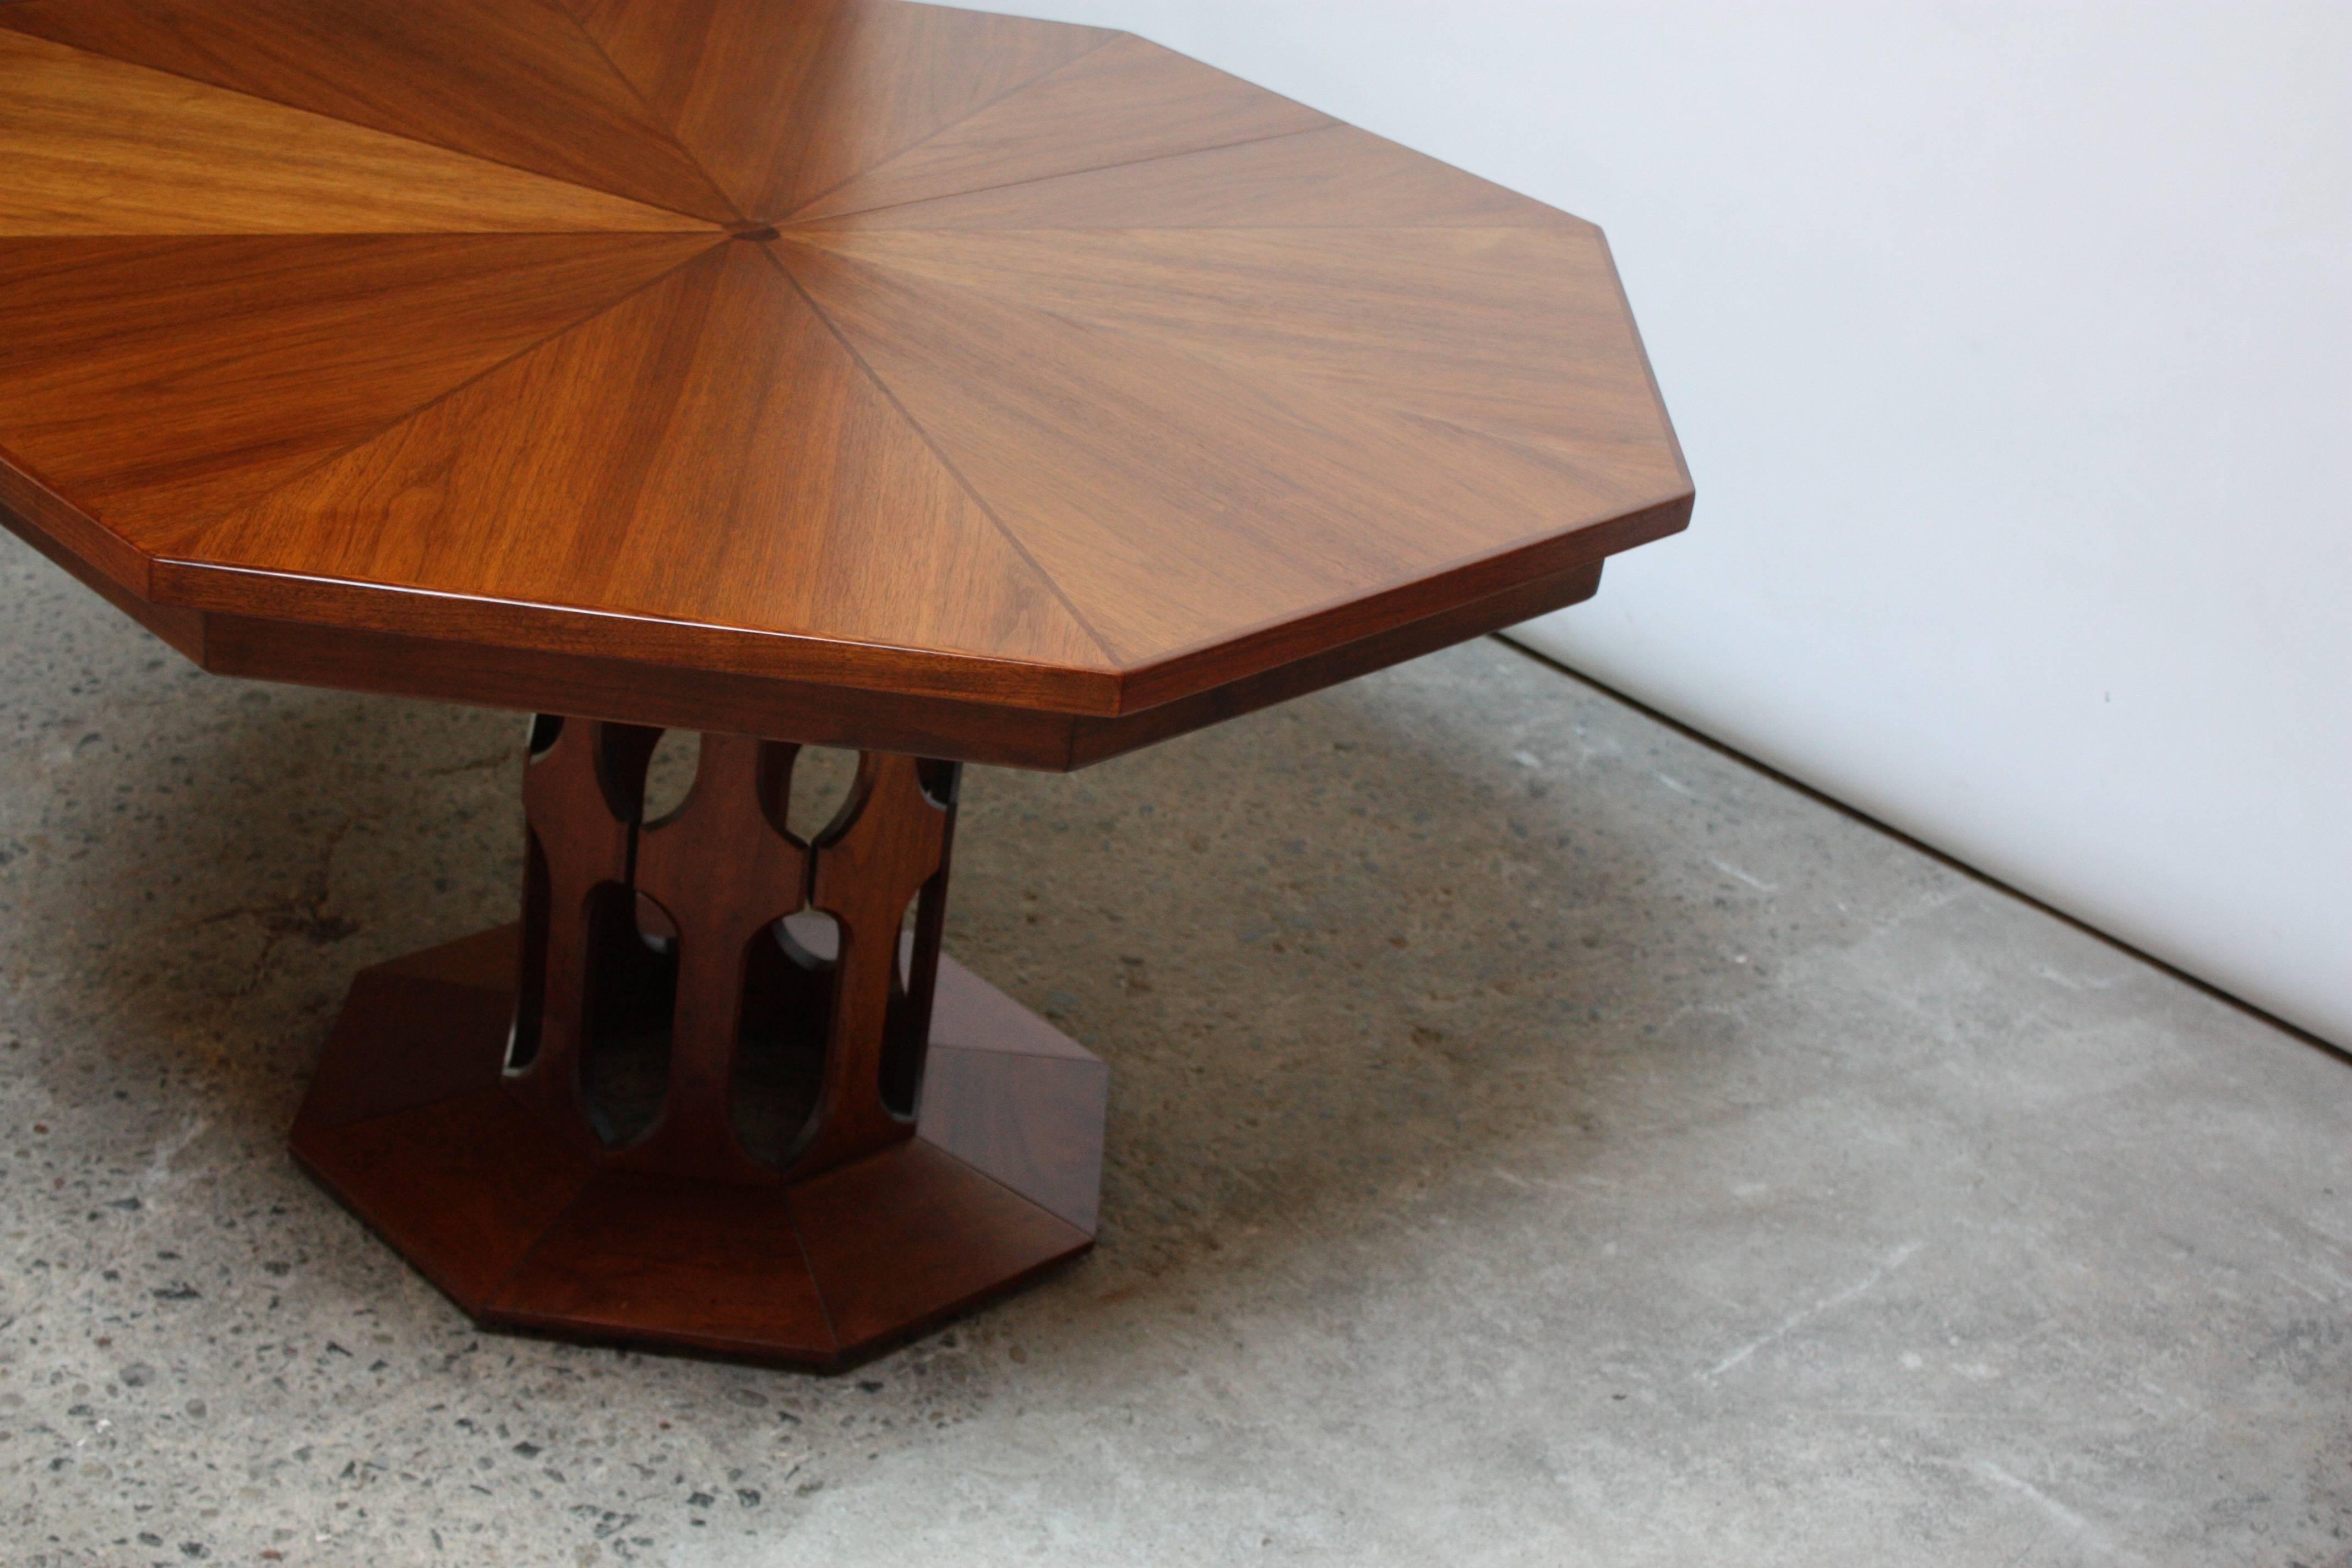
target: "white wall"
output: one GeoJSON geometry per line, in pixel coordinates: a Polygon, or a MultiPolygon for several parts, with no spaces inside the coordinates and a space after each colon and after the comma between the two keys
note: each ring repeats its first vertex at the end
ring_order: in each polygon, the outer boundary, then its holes
{"type": "Polygon", "coordinates": [[[1575,667],[2289,1021],[2352,1046],[2352,5],[1706,3],[1438,5],[1391,0],[1027,0],[989,7],[1126,26],[1606,226],[1699,484],[1693,531],[1612,563],[1600,599],[1527,628],[1526,639],[1575,667]]]}

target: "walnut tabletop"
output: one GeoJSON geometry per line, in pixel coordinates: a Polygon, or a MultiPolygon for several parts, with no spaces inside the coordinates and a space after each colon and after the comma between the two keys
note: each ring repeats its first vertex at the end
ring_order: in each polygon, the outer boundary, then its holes
{"type": "Polygon", "coordinates": [[[485,1321],[824,1363],[866,1352],[1086,1247],[1100,1149],[1102,1065],[938,953],[959,763],[1069,769],[1551,610],[1594,593],[1604,557],[1683,528],[1694,493],[1601,232],[1590,225],[1127,34],[882,0],[0,0],[0,519],[194,661],[219,672],[574,715],[540,723],[523,774],[530,858],[520,925],[364,974],[331,1045],[295,1147],[326,1184],[485,1321]],[[850,804],[817,839],[783,828],[798,745],[866,752],[850,804]],[[663,728],[704,731],[702,773],[679,815],[644,819],[646,763],[663,728]],[[600,1053],[650,1051],[667,1088],[646,1128],[597,1100],[600,1053]],[[760,1053],[804,1068],[803,1091],[764,1137],[743,1107],[760,1053]]]}

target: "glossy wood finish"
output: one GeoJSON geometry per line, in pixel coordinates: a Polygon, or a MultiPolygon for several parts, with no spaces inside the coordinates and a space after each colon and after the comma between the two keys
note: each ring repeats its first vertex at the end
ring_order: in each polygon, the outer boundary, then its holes
{"type": "Polygon", "coordinates": [[[1504,561],[1494,571],[1512,583],[1505,589],[1391,629],[1282,662],[1257,676],[1223,684],[1121,717],[1103,719],[906,693],[882,694],[702,669],[675,669],[657,698],[646,692],[640,666],[587,654],[550,655],[356,629],[333,631],[224,616],[205,616],[198,626],[149,623],[206,668],[236,676],[394,694],[429,695],[502,709],[546,706],[632,722],[771,735],[808,744],[865,746],[995,765],[1064,772],[1305,694],[1591,597],[1600,584],[1601,563],[1518,579],[1519,564],[1504,561]]]}
{"type": "Polygon", "coordinates": [[[544,721],[523,782],[530,837],[522,923],[362,973],[335,1028],[292,1137],[300,1162],[471,1313],[487,1323],[826,1364],[864,1356],[1088,1247],[1095,1229],[1108,1078],[1104,1065],[939,953],[956,792],[954,765],[870,753],[835,820],[810,844],[785,830],[794,746],[706,734],[693,789],[668,816],[644,822],[646,773],[658,730],[572,720],[544,721]],[[643,1053],[662,1045],[651,1125],[625,1136],[600,1106],[589,1062],[604,1047],[643,1053]],[[806,1098],[751,1100],[758,1071],[799,1057],[816,1068],[806,1098]],[[783,935],[780,919],[812,907],[833,917],[833,937],[783,935]],[[746,1134],[761,1113],[785,1124],[746,1134]]]}
{"type": "Polygon", "coordinates": [[[700,236],[495,236],[449,235],[0,240],[0,297],[11,305],[12,331],[0,347],[0,422],[10,454],[51,483],[97,507],[112,529],[144,549],[168,548],[189,519],[259,500],[340,450],[369,440],[461,384],[553,337],[709,250],[700,236]],[[122,388],[137,388],[144,417],[129,450],[116,405],[122,388]],[[383,330],[388,312],[434,322],[432,335],[383,330]]]}
{"type": "Polygon", "coordinates": [[[1692,491],[1603,243],[1589,226],[1127,35],[881,0],[16,0],[0,6],[0,516],[213,668],[929,754],[1063,768],[1431,645],[1580,597],[1603,557],[1684,526],[1692,491]]]}
{"type": "Polygon", "coordinates": [[[374,439],[355,446],[205,531],[192,548],[212,563],[348,582],[380,581],[463,598],[574,605],[676,623],[784,626],[835,643],[968,650],[1003,661],[1060,667],[1101,657],[1048,582],[1018,553],[756,244],[712,249],[593,320],[516,358],[374,439]],[[764,458],[804,447],[789,484],[764,458]],[[547,437],[562,429],[594,429],[599,438],[574,447],[547,437]],[[561,532],[543,526],[550,512],[578,521],[561,532]]]}
{"type": "Polygon", "coordinates": [[[1156,159],[1329,126],[1329,118],[1139,38],[1122,36],[1005,95],[938,133],[850,177],[791,212],[786,221],[801,225],[982,189],[1011,189],[1020,184],[1093,170],[1137,165],[1156,159]]]}
{"type": "Polygon", "coordinates": [[[1387,231],[1432,227],[1507,227],[1559,225],[1591,230],[1590,224],[1358,129],[1336,124],[1284,136],[1211,144],[1136,163],[1093,166],[1032,182],[975,182],[963,194],[942,193],[922,202],[863,210],[803,214],[799,220],[811,228],[1073,231],[1242,229],[1284,231],[1332,228],[1387,231]]]}
{"type": "Polygon", "coordinates": [[[1193,234],[1100,242],[1129,277],[1088,295],[1051,275],[1060,236],[1036,236],[994,276],[988,269],[1006,250],[961,235],[944,241],[967,258],[945,278],[925,237],[850,235],[829,240],[792,236],[773,248],[1000,520],[1069,596],[1115,658],[1134,668],[1439,573],[1527,541],[1527,521],[1549,508],[1603,518],[1633,510],[1682,482],[1665,452],[1644,463],[1608,452],[1619,407],[1551,450],[1516,439],[1515,422],[1539,423],[1544,411],[1512,395],[1502,363],[1476,366],[1500,416],[1471,423],[1420,374],[1433,359],[1452,376],[1473,356],[1458,328],[1482,313],[1491,330],[1479,342],[1493,362],[1529,336],[1537,354],[1578,336],[1576,318],[1548,333],[1517,322],[1507,299],[1469,309],[1431,291],[1449,270],[1488,272],[1498,294],[1599,257],[1592,237],[1538,231],[1438,231],[1345,237],[1345,244],[1316,246],[1277,237],[1193,234]],[[1372,340],[1324,365],[1285,359],[1283,342],[1242,346],[1262,326],[1240,302],[1262,289],[1295,339],[1317,340],[1361,310],[1390,315],[1413,354],[1372,340]],[[1292,321],[1283,293],[1324,299],[1318,312],[1292,321]],[[985,368],[990,397],[963,394],[985,368]],[[1439,239],[1442,260],[1406,240],[1439,239]],[[1202,528],[1204,499],[1219,521],[1202,528]]]}
{"type": "Polygon", "coordinates": [[[482,5],[477,0],[401,0],[396,5],[352,0],[17,0],[5,18],[10,27],[92,52],[721,223],[741,217],[653,116],[590,38],[555,6],[544,4],[482,5]]]}
{"type": "Polygon", "coordinates": [[[803,0],[573,0],[583,26],[749,218],[774,223],[851,179],[956,126],[1004,96],[1118,37],[1111,32],[932,5],[803,0]]]}
{"type": "Polygon", "coordinates": [[[1590,596],[1607,556],[1683,527],[1692,490],[1604,244],[1591,226],[1124,34],[875,0],[0,0],[0,518],[198,663],[225,672],[575,714],[533,731],[522,922],[361,974],[299,1118],[294,1152],[320,1180],[484,1322],[828,1364],[866,1355],[1092,1245],[1108,1077],[1102,1064],[940,955],[961,762],[1073,769],[1590,596]],[[846,805],[809,840],[786,826],[800,742],[865,752],[846,805]],[[674,813],[646,820],[647,761],[668,727],[705,731],[696,785],[674,813]]]}
{"type": "Polygon", "coordinates": [[[785,827],[796,745],[706,732],[691,792],[671,814],[645,821],[646,773],[660,731],[578,719],[541,723],[555,731],[527,766],[522,791],[530,836],[512,1085],[562,1124],[585,1132],[597,1121],[586,1087],[586,1056],[597,1037],[640,1024],[667,1037],[666,1088],[652,1126],[611,1156],[630,1167],[701,1180],[766,1183],[803,1178],[910,1137],[939,952],[957,786],[955,765],[869,752],[836,817],[810,843],[785,827]],[[807,1034],[824,1066],[803,1128],[780,1139],[772,1168],[737,1135],[738,1054],[749,1035],[807,1034]],[[778,935],[781,921],[803,910],[822,911],[833,923],[813,948],[778,935]],[[922,894],[912,953],[901,955],[901,927],[922,894]],[[649,917],[661,924],[657,953],[643,934],[649,917]],[[816,981],[784,973],[788,955],[816,981]]]}
{"type": "Polygon", "coordinates": [[[0,236],[79,235],[587,232],[708,229],[710,224],[612,195],[121,62],[9,30],[20,13],[12,5],[0,14],[0,236]]]}

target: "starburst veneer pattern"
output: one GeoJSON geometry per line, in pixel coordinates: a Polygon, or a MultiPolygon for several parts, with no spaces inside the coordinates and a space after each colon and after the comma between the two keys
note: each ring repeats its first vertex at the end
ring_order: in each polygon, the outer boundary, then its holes
{"type": "Polygon", "coordinates": [[[534,861],[525,926],[363,978],[297,1141],[320,1175],[482,1317],[823,1361],[858,1352],[1087,1245],[1100,1122],[1099,1066],[967,976],[950,984],[960,1042],[928,1058],[939,931],[883,960],[914,885],[943,897],[955,763],[1069,769],[1556,608],[1593,593],[1604,557],[1682,528],[1693,492],[1601,234],[1589,225],[1129,35],[883,0],[0,0],[0,519],[194,660],[222,672],[593,717],[530,769],[534,861]],[[642,1146],[587,1136],[572,1055],[500,1056],[514,1016],[580,1033],[658,1027],[671,1050],[668,1110],[642,1146]],[[764,1164],[739,1148],[724,1103],[755,1034],[816,1051],[824,1078],[795,1142],[764,1164]],[[696,1208],[696,1183],[727,1192],[725,1213],[800,1258],[788,1328],[761,1323],[775,1248],[736,1278],[663,1217],[696,1208]],[[867,752],[859,791],[826,837],[793,839],[773,791],[794,742],[867,752]],[[679,823],[643,821],[643,753],[666,726],[766,741],[719,743],[679,823]],[[842,922],[829,957],[761,933],[803,908],[842,922]],[[895,1297],[876,1283],[908,1250],[961,1263],[895,1297]],[[887,1268],[843,1215],[911,1215],[887,1268]],[[953,1209],[982,1240],[932,1235],[920,1216],[953,1209]],[[388,1028],[419,1047],[387,1080],[388,1028]],[[678,874],[686,842],[726,874],[678,874]],[[530,1125],[554,1152],[516,1165],[530,1125]]]}

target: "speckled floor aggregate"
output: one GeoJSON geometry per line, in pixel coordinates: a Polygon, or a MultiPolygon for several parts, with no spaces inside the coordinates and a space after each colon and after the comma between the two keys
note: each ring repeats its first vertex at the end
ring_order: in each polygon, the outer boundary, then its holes
{"type": "Polygon", "coordinates": [[[290,1166],[281,1140],[351,972],[511,916],[520,859],[515,716],[205,678],[19,544],[0,545],[0,1563],[583,1564],[621,1563],[2294,1564],[2352,1564],[2352,1065],[1501,644],[1484,641],[1066,779],[975,770],[960,835],[950,951],[1111,1061],[1115,1073],[1100,1250],[1038,1289],[837,1378],[483,1334],[290,1166]]]}

